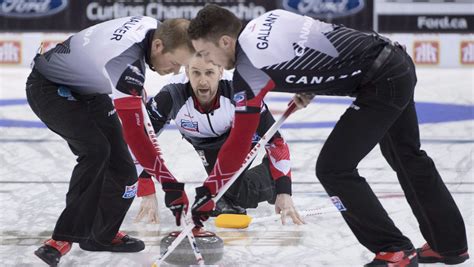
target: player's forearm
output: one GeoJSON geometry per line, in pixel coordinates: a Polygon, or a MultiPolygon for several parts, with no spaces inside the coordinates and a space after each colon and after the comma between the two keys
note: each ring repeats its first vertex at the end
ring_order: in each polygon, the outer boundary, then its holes
{"type": "Polygon", "coordinates": [[[211,174],[206,180],[204,184],[210,191],[212,195],[216,195],[220,188],[225,184],[223,181],[232,176],[241,167],[242,163],[250,150],[252,137],[259,123],[259,113],[236,113],[234,120],[234,127],[232,129],[228,138],[218,154],[218,158],[211,174]]]}
{"type": "Polygon", "coordinates": [[[278,195],[283,193],[291,195],[292,191],[291,184],[291,164],[289,147],[285,141],[282,137],[275,137],[272,141],[266,148],[267,155],[269,159],[270,172],[276,184],[276,191],[278,195]]]}
{"type": "Polygon", "coordinates": [[[171,182],[177,182],[176,180],[166,167],[159,153],[146,134],[144,130],[144,123],[141,105],[142,105],[140,97],[126,97],[114,100],[115,106],[122,123],[124,138],[138,161],[146,171],[155,176],[160,183],[171,182]]]}

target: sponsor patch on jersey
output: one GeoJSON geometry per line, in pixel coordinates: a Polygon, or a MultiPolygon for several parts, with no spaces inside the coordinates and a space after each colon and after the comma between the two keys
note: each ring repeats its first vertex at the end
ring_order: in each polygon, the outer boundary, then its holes
{"type": "Polygon", "coordinates": [[[141,87],[143,87],[143,82],[138,79],[126,75],[124,78],[124,82],[125,81],[131,84],[137,85],[141,87]]]}
{"type": "Polygon", "coordinates": [[[137,192],[138,186],[138,182],[137,182],[134,184],[129,186],[125,186],[125,191],[122,197],[122,198],[127,199],[129,199],[135,197],[137,192]]]}
{"type": "Polygon", "coordinates": [[[142,95],[143,87],[145,79],[143,73],[140,68],[141,63],[139,59],[132,64],[129,64],[120,77],[117,83],[116,87],[119,91],[129,95],[142,95]]]}
{"type": "Polygon", "coordinates": [[[145,79],[145,77],[141,70],[136,66],[129,64],[127,66],[132,72],[140,77],[143,77],[141,78],[145,79]]]}
{"type": "Polygon", "coordinates": [[[152,118],[155,119],[164,118],[164,116],[158,111],[158,107],[157,103],[154,98],[152,98],[151,105],[151,112],[149,112],[152,118]]]}
{"type": "Polygon", "coordinates": [[[247,101],[246,91],[242,91],[235,94],[234,95],[233,99],[235,103],[235,110],[238,111],[246,111],[247,101]]]}
{"type": "Polygon", "coordinates": [[[194,132],[199,132],[198,123],[199,122],[195,122],[187,120],[182,119],[180,124],[183,129],[194,132]]]}
{"type": "Polygon", "coordinates": [[[347,210],[340,199],[339,198],[338,196],[334,196],[330,197],[330,198],[335,207],[340,211],[345,211],[347,210]]]}

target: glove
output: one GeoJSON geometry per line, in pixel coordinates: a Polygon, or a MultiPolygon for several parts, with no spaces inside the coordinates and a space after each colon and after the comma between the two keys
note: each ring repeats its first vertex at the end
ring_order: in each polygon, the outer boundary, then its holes
{"type": "Polygon", "coordinates": [[[209,190],[205,185],[200,187],[196,188],[196,194],[195,201],[192,207],[192,217],[194,224],[198,227],[202,227],[204,226],[202,222],[208,220],[210,212],[214,209],[215,205],[214,200],[213,202],[212,196],[209,190]]]}
{"type": "Polygon", "coordinates": [[[184,190],[184,183],[175,182],[177,183],[163,183],[162,186],[163,190],[165,193],[165,204],[171,211],[176,220],[176,225],[179,226],[181,225],[181,218],[183,211],[187,214],[189,203],[188,199],[184,190]]]}

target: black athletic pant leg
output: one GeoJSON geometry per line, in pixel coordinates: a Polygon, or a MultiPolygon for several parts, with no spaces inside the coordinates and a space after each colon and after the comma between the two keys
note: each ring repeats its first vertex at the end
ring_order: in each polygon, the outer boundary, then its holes
{"type": "Polygon", "coordinates": [[[111,99],[106,95],[102,95],[97,97],[92,107],[99,107],[96,121],[101,131],[107,139],[110,146],[109,162],[106,170],[102,187],[100,194],[97,213],[94,222],[92,230],[92,236],[98,243],[109,244],[119,230],[125,216],[134,199],[137,187],[137,175],[135,166],[127,145],[123,137],[122,127],[120,121],[116,112],[112,112],[114,109],[111,99]],[[108,113],[104,113],[107,109],[108,113]]]}
{"type": "Polygon", "coordinates": [[[123,141],[123,138],[117,139],[121,134],[121,127],[116,115],[108,116],[109,112],[114,109],[109,96],[97,96],[91,100],[71,101],[57,94],[57,85],[50,83],[34,70],[27,83],[27,98],[31,107],[38,117],[53,131],[66,140],[73,153],[77,156],[77,163],[71,177],[69,189],[66,198],[66,206],[58,220],[53,235],[53,239],[74,242],[80,242],[89,238],[97,216],[99,224],[102,224],[100,234],[95,234],[96,238],[110,241],[118,230],[117,223],[122,221],[124,217],[118,217],[117,213],[121,214],[127,211],[133,199],[125,199],[121,197],[124,192],[125,185],[124,181],[115,181],[124,184],[119,190],[115,185],[115,197],[102,203],[102,199],[110,197],[107,193],[110,186],[108,182],[103,187],[106,174],[110,172],[110,159],[123,158],[123,162],[113,163],[120,164],[123,172],[122,176],[127,176],[127,185],[132,185],[137,178],[128,149],[110,147],[123,141]],[[112,129],[118,125],[120,127],[110,133],[103,129],[112,129]],[[118,153],[111,157],[111,150],[118,153]],[[106,194],[101,195],[104,187],[106,194]],[[107,238],[102,238],[103,234],[107,238]]]}
{"type": "Polygon", "coordinates": [[[357,168],[359,163],[376,145],[385,135],[412,99],[416,79],[414,70],[411,66],[411,60],[403,56],[404,52],[397,48],[393,52],[372,83],[362,88],[353,105],[344,113],[327,139],[320,153],[316,167],[317,176],[330,196],[338,196],[346,207],[348,211],[341,213],[360,243],[375,253],[412,249],[413,245],[408,238],[403,235],[390,218],[364,178],[359,175],[357,168]]]}
{"type": "Polygon", "coordinates": [[[421,233],[430,246],[436,251],[445,256],[456,256],[467,251],[466,231],[463,219],[457,206],[439,174],[432,159],[420,147],[420,138],[417,117],[414,103],[412,100],[380,143],[382,153],[396,173],[411,208],[418,221],[421,233]]]}

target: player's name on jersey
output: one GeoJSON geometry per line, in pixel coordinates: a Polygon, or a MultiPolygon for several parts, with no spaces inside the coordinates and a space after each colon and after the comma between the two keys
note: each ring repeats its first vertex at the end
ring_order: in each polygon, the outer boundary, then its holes
{"type": "Polygon", "coordinates": [[[261,42],[257,42],[257,44],[256,45],[258,49],[266,49],[268,46],[268,42],[269,42],[268,38],[270,35],[270,31],[271,33],[272,26],[276,21],[276,20],[279,16],[279,15],[271,13],[270,12],[265,20],[265,23],[262,24],[262,26],[259,30],[257,39],[261,40],[261,42]]]}
{"type": "Polygon", "coordinates": [[[130,28],[140,22],[141,18],[142,17],[131,17],[129,21],[126,22],[121,26],[115,30],[111,39],[109,40],[115,40],[120,41],[125,33],[129,30],[132,29],[130,28]]]}

